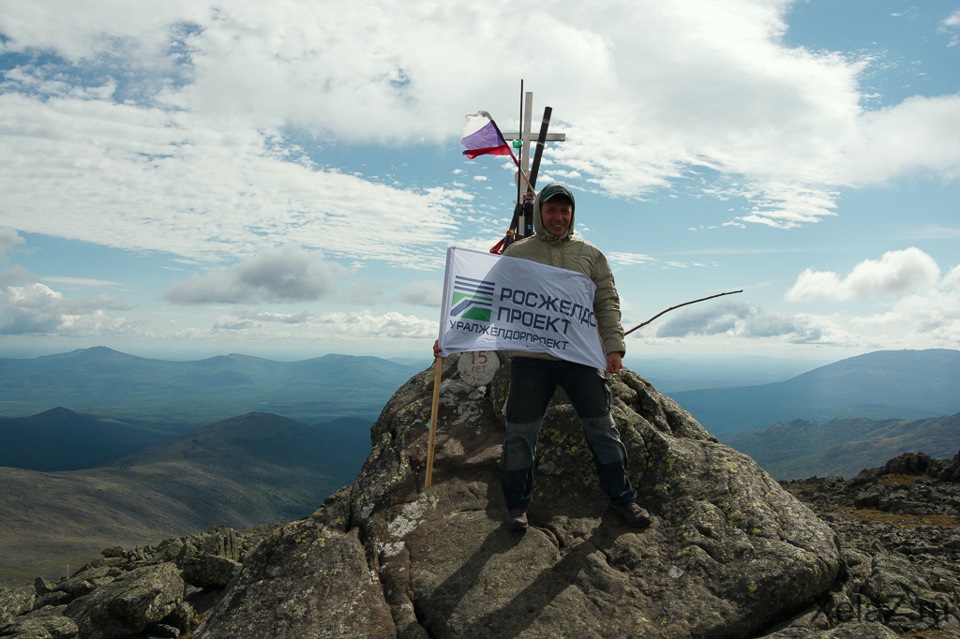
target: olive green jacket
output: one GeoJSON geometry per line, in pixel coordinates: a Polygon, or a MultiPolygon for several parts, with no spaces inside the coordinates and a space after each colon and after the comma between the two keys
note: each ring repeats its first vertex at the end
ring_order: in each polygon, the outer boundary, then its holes
{"type": "MultiPolygon", "coordinates": [[[[515,242],[506,248],[503,255],[525,259],[585,274],[596,284],[594,303],[595,318],[605,354],[618,353],[625,354],[624,332],[621,323],[620,303],[613,275],[605,256],[597,247],[573,235],[575,211],[566,234],[561,237],[552,236],[544,228],[540,214],[541,192],[534,201],[533,209],[534,235],[515,242]]],[[[557,359],[546,354],[518,351],[511,355],[557,359]]]]}

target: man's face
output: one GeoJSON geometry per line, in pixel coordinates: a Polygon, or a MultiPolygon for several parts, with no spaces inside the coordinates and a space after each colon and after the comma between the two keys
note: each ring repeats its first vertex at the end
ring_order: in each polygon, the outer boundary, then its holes
{"type": "Polygon", "coordinates": [[[573,212],[573,208],[572,203],[567,199],[559,196],[550,199],[546,203],[542,203],[540,208],[541,212],[541,220],[546,231],[550,234],[557,237],[561,237],[566,234],[569,228],[573,212]]]}

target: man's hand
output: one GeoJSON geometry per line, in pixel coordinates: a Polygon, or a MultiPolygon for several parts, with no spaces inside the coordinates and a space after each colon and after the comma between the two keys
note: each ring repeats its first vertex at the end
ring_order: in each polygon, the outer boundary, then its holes
{"type": "Polygon", "coordinates": [[[606,373],[619,374],[623,367],[621,354],[617,352],[612,352],[607,355],[607,364],[606,373]]]}
{"type": "Polygon", "coordinates": [[[433,346],[434,357],[437,358],[443,358],[442,350],[440,349],[438,340],[436,340],[433,346]]]}

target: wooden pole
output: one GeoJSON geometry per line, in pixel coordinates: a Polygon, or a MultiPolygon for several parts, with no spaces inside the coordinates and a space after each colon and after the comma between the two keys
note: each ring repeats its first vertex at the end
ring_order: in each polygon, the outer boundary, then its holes
{"type": "Polygon", "coordinates": [[[432,485],[433,466],[438,414],[440,389],[442,373],[443,359],[442,357],[435,358],[436,366],[430,423],[430,428],[428,450],[425,484],[425,488],[429,489],[432,485]]]}

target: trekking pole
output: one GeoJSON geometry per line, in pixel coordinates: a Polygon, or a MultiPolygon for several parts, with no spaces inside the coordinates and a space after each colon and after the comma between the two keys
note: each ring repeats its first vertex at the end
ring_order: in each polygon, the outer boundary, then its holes
{"type": "Polygon", "coordinates": [[[540,131],[536,143],[536,147],[530,171],[530,178],[531,188],[535,187],[543,152],[545,145],[549,128],[550,121],[552,116],[552,106],[545,107],[540,131]]]}
{"type": "MultiPolygon", "coordinates": [[[[518,165],[519,172],[524,178],[528,188],[524,193],[518,180],[517,200],[512,218],[508,228],[508,235],[513,230],[515,239],[521,239],[527,236],[529,229],[530,223],[527,219],[532,208],[530,202],[536,193],[535,188],[543,151],[545,145],[552,113],[552,107],[545,107],[529,177],[523,174],[518,165]],[[524,221],[521,228],[520,217],[524,217],[524,221]],[[529,192],[530,198],[526,197],[529,192]]],[[[504,237],[490,252],[499,252],[507,247],[508,243],[504,237]]],[[[515,156],[513,161],[517,162],[515,156]]]]}
{"type": "Polygon", "coordinates": [[[536,194],[535,188],[543,151],[545,146],[547,136],[552,112],[552,107],[545,107],[540,129],[537,140],[528,183],[530,187],[530,199],[525,197],[522,209],[523,213],[523,228],[521,232],[518,222],[518,236],[523,237],[527,237],[533,234],[533,206],[531,200],[536,194]]]}

